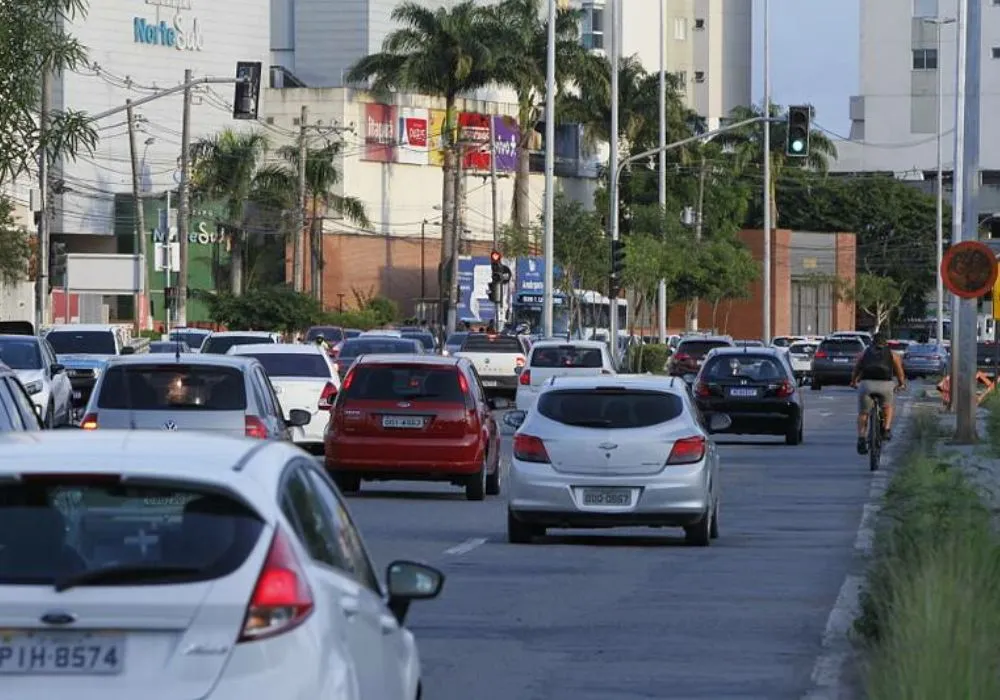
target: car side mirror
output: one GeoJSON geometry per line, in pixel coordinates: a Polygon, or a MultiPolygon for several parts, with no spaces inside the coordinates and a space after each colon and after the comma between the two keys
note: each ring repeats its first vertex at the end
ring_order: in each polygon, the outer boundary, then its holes
{"type": "Polygon", "coordinates": [[[123,346],[121,350],[121,355],[131,355],[136,353],[136,350],[134,346],[123,346]]]}
{"type": "Polygon", "coordinates": [[[732,426],[732,420],[730,416],[724,413],[712,413],[707,420],[709,433],[717,433],[722,432],[728,429],[732,426]]]}
{"type": "Polygon", "coordinates": [[[310,412],[303,409],[290,409],[286,422],[293,427],[302,427],[308,425],[313,417],[310,412]]]}
{"type": "Polygon", "coordinates": [[[526,411],[515,410],[513,411],[509,411],[505,413],[502,420],[504,424],[516,430],[522,425],[526,417],[526,411]]]}
{"type": "Polygon", "coordinates": [[[58,363],[54,363],[50,366],[50,370],[52,377],[56,376],[57,374],[65,372],[65,366],[58,363]]]}
{"type": "Polygon", "coordinates": [[[411,602],[415,600],[423,600],[435,598],[440,594],[446,576],[435,568],[415,562],[403,560],[397,560],[388,565],[386,577],[388,593],[388,606],[399,623],[403,624],[411,602]]]}

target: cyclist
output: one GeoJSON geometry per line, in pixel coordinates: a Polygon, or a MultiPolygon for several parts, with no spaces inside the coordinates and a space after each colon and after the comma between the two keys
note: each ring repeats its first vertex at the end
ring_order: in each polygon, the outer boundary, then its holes
{"type": "Polygon", "coordinates": [[[899,359],[887,345],[887,340],[883,331],[878,331],[875,335],[872,344],[867,348],[858,361],[853,372],[850,386],[858,388],[858,405],[859,406],[857,452],[863,456],[868,450],[867,431],[868,416],[871,408],[872,394],[882,398],[883,410],[883,439],[887,441],[891,440],[891,430],[894,413],[894,391],[896,387],[906,388],[906,376],[899,359]]]}
{"type": "Polygon", "coordinates": [[[315,344],[321,348],[324,352],[328,354],[330,350],[330,344],[325,340],[325,336],[322,334],[318,334],[314,340],[315,344]]]}

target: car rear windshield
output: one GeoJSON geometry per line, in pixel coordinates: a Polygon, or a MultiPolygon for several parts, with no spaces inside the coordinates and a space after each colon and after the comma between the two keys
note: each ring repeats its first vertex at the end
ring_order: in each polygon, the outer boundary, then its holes
{"type": "Polygon", "coordinates": [[[242,345],[261,344],[274,343],[273,339],[269,336],[210,336],[205,342],[201,352],[208,354],[226,354],[231,347],[242,345]]]}
{"type": "Polygon", "coordinates": [[[344,397],[350,399],[382,401],[408,401],[465,402],[465,396],[460,383],[460,376],[457,369],[450,367],[432,367],[416,365],[382,366],[372,365],[368,366],[362,365],[354,369],[353,377],[344,397]]]}
{"type": "Polygon", "coordinates": [[[425,350],[434,350],[435,345],[433,336],[429,333],[419,332],[411,332],[403,331],[402,336],[407,339],[412,339],[420,342],[425,350]]]}
{"type": "Polygon", "coordinates": [[[238,368],[172,363],[167,365],[133,365],[114,367],[107,371],[100,386],[97,408],[109,410],[159,410],[244,411],[247,407],[244,377],[238,368]]]}
{"type": "Polygon", "coordinates": [[[190,352],[190,348],[185,342],[174,342],[160,341],[150,343],[148,347],[148,352],[153,353],[163,353],[190,352]]]}
{"type": "Polygon", "coordinates": [[[411,339],[395,339],[391,337],[374,338],[369,336],[364,338],[352,339],[344,342],[339,354],[339,358],[354,357],[365,354],[408,354],[418,352],[418,342],[411,339]]]}
{"type": "Polygon", "coordinates": [[[592,348],[576,347],[572,345],[553,347],[536,347],[531,357],[530,366],[541,368],[555,368],[559,367],[574,368],[601,368],[603,364],[603,358],[600,349],[592,348]]]}
{"type": "Polygon", "coordinates": [[[504,335],[470,334],[464,339],[461,348],[461,352],[496,353],[510,353],[523,354],[523,349],[519,340],[513,336],[504,335]]]}
{"type": "Polygon", "coordinates": [[[107,331],[51,331],[46,337],[56,354],[78,354],[115,355],[117,351],[114,333],[107,331]]]}
{"type": "Polygon", "coordinates": [[[18,339],[10,338],[0,339],[0,361],[14,370],[38,370],[42,368],[40,351],[38,341],[33,338],[18,339]]]}
{"type": "Polygon", "coordinates": [[[802,355],[813,355],[818,347],[814,344],[797,344],[790,345],[789,350],[789,354],[802,355]]]}
{"type": "Polygon", "coordinates": [[[450,334],[446,341],[446,345],[461,345],[463,341],[464,341],[468,334],[464,332],[450,334]]]}
{"type": "Polygon", "coordinates": [[[822,342],[820,348],[827,352],[850,353],[861,353],[864,349],[864,343],[860,340],[850,339],[852,340],[827,340],[822,342]]]}
{"type": "Polygon", "coordinates": [[[0,485],[0,584],[85,586],[158,585],[219,579],[233,572],[243,564],[260,538],[264,526],[260,516],[231,496],[203,491],[200,487],[186,484],[121,484],[103,475],[89,477],[24,474],[19,482],[0,485]]]}
{"type": "Polygon", "coordinates": [[[694,357],[702,357],[708,353],[711,349],[722,347],[731,347],[730,343],[723,341],[682,341],[677,350],[678,353],[684,353],[694,357]]]}
{"type": "Polygon", "coordinates": [[[168,337],[170,341],[186,343],[191,349],[199,349],[210,335],[206,333],[197,333],[173,331],[168,337]]]}
{"type": "Polygon", "coordinates": [[[318,354],[290,353],[285,354],[273,353],[260,353],[248,356],[256,358],[263,366],[267,374],[271,377],[308,377],[331,378],[331,371],[325,359],[318,354]]]}
{"type": "MultiPolygon", "coordinates": [[[[939,350],[937,346],[933,345],[914,344],[907,347],[907,353],[912,354],[939,354],[939,350]]],[[[995,347],[991,345],[990,347],[995,347]]]]}
{"type": "Polygon", "coordinates": [[[680,416],[684,410],[684,403],[679,396],[669,393],[628,389],[611,391],[601,390],[562,390],[545,392],[538,398],[537,409],[542,416],[565,425],[612,429],[643,428],[667,422],[680,416]]]}
{"type": "Polygon", "coordinates": [[[338,327],[328,327],[324,326],[310,328],[307,333],[305,338],[306,342],[313,342],[318,336],[322,335],[324,339],[332,343],[337,343],[344,339],[344,333],[342,329],[338,327]]]}
{"type": "Polygon", "coordinates": [[[771,357],[741,353],[716,357],[709,361],[703,372],[703,377],[711,381],[730,379],[748,379],[754,381],[780,381],[788,378],[787,373],[780,362],[771,357]]]}

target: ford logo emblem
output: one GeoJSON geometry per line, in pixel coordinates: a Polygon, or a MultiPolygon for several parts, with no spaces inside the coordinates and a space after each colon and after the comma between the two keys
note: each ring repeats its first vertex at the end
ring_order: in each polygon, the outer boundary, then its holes
{"type": "Polygon", "coordinates": [[[71,624],[76,621],[77,617],[72,614],[64,612],[50,612],[45,614],[40,618],[42,622],[46,624],[59,626],[71,624]]]}

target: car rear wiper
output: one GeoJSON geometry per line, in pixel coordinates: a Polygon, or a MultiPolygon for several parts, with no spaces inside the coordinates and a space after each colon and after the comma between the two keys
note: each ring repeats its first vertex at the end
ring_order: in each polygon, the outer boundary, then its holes
{"type": "Polygon", "coordinates": [[[441,397],[441,393],[414,393],[412,394],[405,394],[400,396],[399,398],[404,401],[412,399],[439,398],[441,397]]]}
{"type": "Polygon", "coordinates": [[[593,419],[595,420],[565,421],[566,426],[567,425],[578,427],[596,427],[594,428],[608,427],[613,424],[611,420],[593,419]]]}
{"type": "Polygon", "coordinates": [[[186,566],[162,565],[136,565],[115,566],[87,571],[62,579],[56,582],[54,587],[56,592],[62,592],[74,587],[107,583],[123,583],[161,578],[166,579],[188,577],[202,573],[203,569],[186,566]]]}

